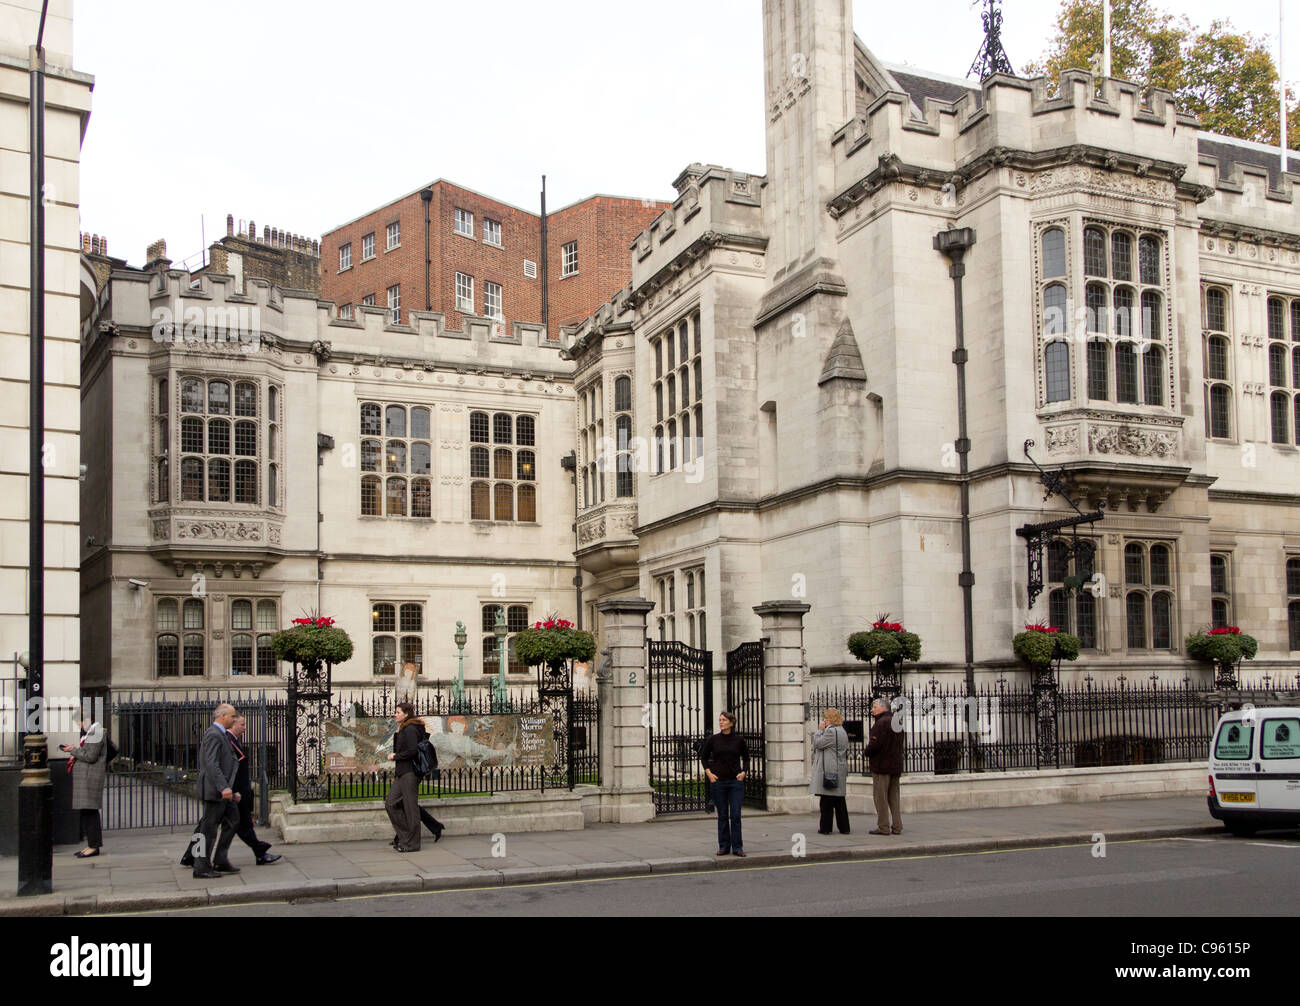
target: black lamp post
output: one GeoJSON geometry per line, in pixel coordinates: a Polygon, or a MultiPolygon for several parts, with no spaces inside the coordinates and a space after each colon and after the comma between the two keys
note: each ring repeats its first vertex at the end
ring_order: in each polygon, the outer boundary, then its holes
{"type": "Polygon", "coordinates": [[[29,653],[27,671],[27,697],[34,715],[36,732],[24,735],[22,776],[19,786],[19,854],[17,896],[44,895],[52,891],[52,815],[53,789],[48,766],[47,740],[44,729],[45,703],[43,670],[44,654],[44,472],[42,442],[44,437],[44,255],[45,247],[44,192],[44,97],[45,52],[42,45],[48,0],[42,6],[37,43],[29,48],[30,233],[29,374],[29,653]]]}

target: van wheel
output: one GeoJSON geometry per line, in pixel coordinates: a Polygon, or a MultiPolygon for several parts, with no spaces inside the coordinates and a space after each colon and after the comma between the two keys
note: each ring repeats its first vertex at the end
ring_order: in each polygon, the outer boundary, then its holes
{"type": "Polygon", "coordinates": [[[1252,824],[1233,822],[1225,825],[1232,835],[1239,837],[1252,837],[1256,834],[1257,826],[1252,824]]]}

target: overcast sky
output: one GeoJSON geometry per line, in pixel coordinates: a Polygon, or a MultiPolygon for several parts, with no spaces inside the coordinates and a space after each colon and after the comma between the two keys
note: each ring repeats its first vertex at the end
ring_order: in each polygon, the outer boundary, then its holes
{"type": "MultiPolygon", "coordinates": [[[[548,175],[548,204],[556,208],[595,192],[669,198],[673,178],[692,160],[764,172],[761,0],[553,0],[404,1],[400,0],[225,0],[220,5],[188,0],[75,0],[75,67],[95,76],[93,109],[82,155],[81,229],[107,236],[110,253],[141,265],[147,243],[163,236],[174,261],[198,266],[203,218],[208,243],[225,232],[226,213],[313,237],[440,176],[535,211],[541,174],[548,175]]],[[[968,0],[918,0],[906,5],[856,0],[854,27],[865,44],[883,59],[963,77],[982,41],[979,8],[968,0]]],[[[1005,0],[1004,44],[1017,70],[1043,50],[1059,5],[1053,0],[1005,0]]],[[[1277,0],[1238,0],[1227,7],[1235,27],[1277,39],[1277,0]]],[[[1163,5],[1202,26],[1225,13],[1224,0],[1176,0],[1163,5]]],[[[1300,79],[1300,6],[1288,0],[1287,79],[1300,79]]]]}

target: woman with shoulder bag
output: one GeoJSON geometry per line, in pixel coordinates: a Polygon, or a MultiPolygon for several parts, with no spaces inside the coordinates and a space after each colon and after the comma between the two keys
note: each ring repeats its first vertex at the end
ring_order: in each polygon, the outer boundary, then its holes
{"type": "Polygon", "coordinates": [[[835,707],[824,710],[822,721],[813,739],[812,793],[820,797],[820,815],[819,834],[831,834],[832,817],[841,834],[850,834],[850,829],[846,797],[847,793],[847,756],[849,743],[847,733],[843,727],[843,716],[835,707]]]}
{"type": "Polygon", "coordinates": [[[413,704],[404,701],[397,704],[394,717],[397,723],[397,731],[394,740],[394,751],[389,754],[389,760],[395,761],[395,778],[385,798],[385,808],[396,832],[393,843],[398,852],[417,852],[420,848],[420,820],[418,798],[419,775],[414,764],[418,743],[429,735],[422,720],[415,717],[413,704]]]}

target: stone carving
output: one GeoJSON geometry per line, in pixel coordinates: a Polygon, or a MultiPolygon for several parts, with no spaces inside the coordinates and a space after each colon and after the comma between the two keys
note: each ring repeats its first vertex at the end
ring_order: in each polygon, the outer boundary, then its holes
{"type": "Polygon", "coordinates": [[[1079,446],[1079,429],[1075,426],[1048,428],[1046,434],[1046,442],[1049,453],[1076,452],[1079,446]]]}
{"type": "Polygon", "coordinates": [[[282,538],[282,527],[276,523],[268,526],[268,536],[270,544],[281,544],[282,538]]]}
{"type": "Polygon", "coordinates": [[[166,539],[169,534],[169,520],[157,520],[153,521],[152,530],[152,535],[155,540],[166,539]]]}
{"type": "Polygon", "coordinates": [[[238,521],[180,521],[177,525],[177,539],[256,541],[262,541],[262,525],[256,522],[238,521]]]}
{"type": "Polygon", "coordinates": [[[1109,587],[1109,598],[1118,599],[1122,597],[1122,587],[1117,584],[1111,584],[1109,587]]]}
{"type": "Polygon", "coordinates": [[[587,522],[579,527],[579,533],[578,537],[579,545],[583,545],[600,539],[605,536],[605,519],[602,517],[595,520],[587,522]]]}
{"type": "Polygon", "coordinates": [[[1135,428],[1125,425],[1108,427],[1090,426],[1088,433],[1089,451],[1102,454],[1122,454],[1140,457],[1164,458],[1176,455],[1178,450],[1178,437],[1177,432],[1135,428]]]}

